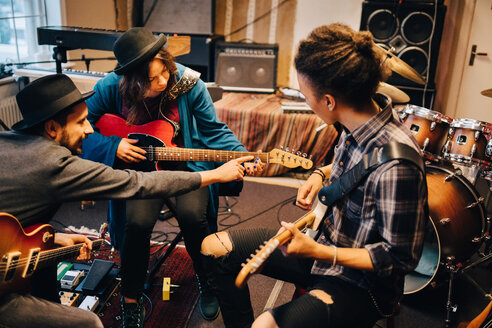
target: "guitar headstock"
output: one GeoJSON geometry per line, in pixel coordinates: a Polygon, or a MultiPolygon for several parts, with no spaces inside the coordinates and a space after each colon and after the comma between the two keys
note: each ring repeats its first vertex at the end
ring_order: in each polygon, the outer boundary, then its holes
{"type": "Polygon", "coordinates": [[[286,167],[291,168],[295,168],[300,166],[307,170],[313,167],[313,162],[309,159],[303,156],[298,155],[279,149],[274,149],[269,152],[269,163],[273,163],[280,164],[286,167]]]}
{"type": "Polygon", "coordinates": [[[260,272],[261,268],[265,261],[271,254],[280,244],[279,240],[273,238],[265,242],[264,246],[258,249],[255,254],[250,257],[247,262],[242,264],[242,268],[238,274],[235,281],[235,285],[239,288],[244,287],[251,275],[260,272]]]}

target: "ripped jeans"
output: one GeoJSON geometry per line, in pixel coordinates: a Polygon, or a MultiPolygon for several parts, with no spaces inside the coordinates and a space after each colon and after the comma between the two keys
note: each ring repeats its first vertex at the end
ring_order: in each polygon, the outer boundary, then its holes
{"type": "MultiPolygon", "coordinates": [[[[307,292],[300,297],[279,307],[272,309],[271,312],[279,327],[372,327],[380,317],[367,291],[361,288],[336,277],[314,275],[310,273],[313,260],[304,258],[284,257],[279,250],[275,250],[263,266],[261,273],[267,276],[295,284],[308,290],[319,289],[332,296],[333,304],[327,304],[307,292]]],[[[228,233],[232,243],[232,249],[224,256],[216,258],[212,255],[206,256],[215,274],[214,278],[222,314],[226,327],[250,327],[254,320],[248,286],[240,289],[235,286],[235,280],[243,262],[266,240],[274,236],[277,230],[266,229],[231,230],[228,233]]]]}

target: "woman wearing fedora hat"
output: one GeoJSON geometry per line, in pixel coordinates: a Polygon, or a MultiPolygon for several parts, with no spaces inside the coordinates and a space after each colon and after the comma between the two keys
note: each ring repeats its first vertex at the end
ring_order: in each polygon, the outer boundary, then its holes
{"type": "MultiPolygon", "coordinates": [[[[166,120],[173,128],[173,142],[180,147],[199,149],[214,149],[240,151],[247,151],[229,128],[217,118],[212,100],[198,73],[175,62],[171,52],[166,49],[166,37],[161,34],[156,38],[147,28],[131,28],[114,43],[113,50],[118,62],[118,67],[95,85],[96,94],[87,103],[89,111],[89,121],[94,124],[104,114],[111,113],[121,115],[129,124],[139,125],[158,120],[166,120]]],[[[149,258],[149,243],[151,233],[164,203],[163,199],[141,201],[111,202],[109,214],[113,242],[122,253],[122,307],[124,323],[130,326],[134,318],[144,316],[141,299],[149,258]]],[[[176,214],[188,253],[192,258],[200,289],[200,308],[202,316],[209,321],[217,317],[219,309],[217,300],[210,288],[200,249],[203,238],[217,229],[217,218],[219,185],[217,184],[176,197],[176,214]]],[[[145,151],[135,145],[136,140],[105,136],[96,132],[84,142],[84,157],[113,166],[116,160],[133,163],[145,160],[145,151]]],[[[199,171],[215,168],[214,162],[183,162],[176,165],[180,170],[199,171]]],[[[263,171],[263,163],[257,159],[257,163],[244,163],[248,175],[263,171]]],[[[242,187],[242,183],[228,184],[229,194],[238,194],[242,187]]]]}

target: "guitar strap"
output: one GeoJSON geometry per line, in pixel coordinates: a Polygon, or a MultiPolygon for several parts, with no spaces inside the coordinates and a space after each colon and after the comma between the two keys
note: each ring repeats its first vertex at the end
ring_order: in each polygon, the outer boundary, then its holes
{"type": "Polygon", "coordinates": [[[375,149],[370,153],[364,154],[362,159],[352,168],[343,174],[329,185],[324,187],[319,191],[318,196],[319,200],[326,206],[330,206],[343,197],[356,187],[362,179],[379,166],[386,162],[394,160],[404,160],[415,164],[422,172],[425,177],[425,166],[422,158],[418,152],[413,148],[403,143],[392,142],[381,147],[375,149]]]}

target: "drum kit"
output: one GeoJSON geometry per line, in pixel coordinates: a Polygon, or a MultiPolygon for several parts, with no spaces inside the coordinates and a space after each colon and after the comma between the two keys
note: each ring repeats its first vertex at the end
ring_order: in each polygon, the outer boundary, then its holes
{"type": "Polygon", "coordinates": [[[405,277],[404,294],[413,294],[430,287],[437,287],[448,280],[448,294],[446,326],[450,323],[450,313],[456,311],[456,306],[451,301],[453,282],[456,276],[463,274],[469,269],[492,258],[492,247],[490,235],[491,223],[486,210],[489,206],[492,190],[492,124],[467,118],[453,119],[438,112],[414,105],[407,105],[398,109],[401,120],[411,131],[422,150],[426,166],[426,177],[428,189],[429,220],[427,225],[422,256],[415,270],[405,277]],[[484,198],[475,187],[479,180],[485,182],[489,188],[484,198]]]}
{"type": "MultiPolygon", "coordinates": [[[[468,118],[453,119],[436,111],[410,104],[394,106],[402,122],[410,129],[421,149],[426,163],[426,176],[428,191],[429,219],[427,225],[422,256],[415,270],[405,277],[404,295],[412,294],[448,283],[448,292],[446,326],[451,325],[450,312],[455,312],[457,307],[451,300],[454,279],[460,275],[466,275],[467,270],[480,264],[485,263],[492,257],[491,228],[491,220],[487,216],[492,190],[492,124],[468,118]],[[486,191],[480,193],[477,188],[477,183],[486,184],[486,191]]],[[[416,78],[414,70],[382,47],[387,54],[387,60],[392,70],[413,81],[422,84],[421,78],[416,78]]],[[[400,93],[395,91],[396,87],[388,85],[380,85],[378,92],[387,94],[395,102],[405,103],[405,97],[400,93]]],[[[481,92],[483,96],[492,97],[492,88],[481,92]]],[[[490,293],[483,293],[490,298],[490,293]]]]}

